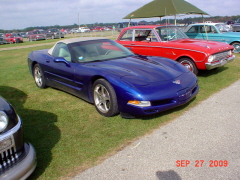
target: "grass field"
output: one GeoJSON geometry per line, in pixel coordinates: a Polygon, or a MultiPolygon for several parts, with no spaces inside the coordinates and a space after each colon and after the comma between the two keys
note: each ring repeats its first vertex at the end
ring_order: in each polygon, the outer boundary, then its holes
{"type": "MultiPolygon", "coordinates": [[[[34,50],[50,48],[53,45],[43,45],[45,46],[2,51],[0,53],[0,95],[7,99],[13,105],[23,121],[25,140],[33,144],[37,152],[38,164],[36,169],[29,179],[36,180],[34,179],[42,180],[49,179],[53,180],[70,178],[81,171],[94,165],[110,155],[115,153],[135,139],[152,132],[155,129],[171,121],[213,94],[228,86],[240,78],[240,55],[236,54],[236,59],[232,62],[223,67],[210,71],[201,71],[198,76],[199,81],[200,91],[196,98],[187,105],[153,116],[143,119],[122,119],[119,115],[114,117],[107,118],[102,116],[95,110],[94,106],[76,97],[61,91],[52,88],[42,89],[37,88],[32,77],[30,75],[27,65],[27,56],[29,52],[34,50]]],[[[26,42],[29,43],[45,43],[45,41],[37,42],[26,42]]],[[[21,46],[27,45],[23,43],[16,45],[21,46]]],[[[2,45],[0,48],[7,47],[9,45],[2,45]]],[[[58,40],[48,40],[53,42],[58,40]]]]}

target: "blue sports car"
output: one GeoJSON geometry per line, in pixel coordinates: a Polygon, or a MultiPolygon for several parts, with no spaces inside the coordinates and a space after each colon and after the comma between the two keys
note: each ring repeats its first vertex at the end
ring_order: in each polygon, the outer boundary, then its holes
{"type": "Polygon", "coordinates": [[[178,62],[165,58],[151,57],[136,55],[126,48],[114,41],[104,38],[93,38],[83,37],[79,38],[65,39],[57,42],[51,49],[44,49],[31,52],[28,57],[28,66],[37,86],[40,88],[53,87],[67,92],[95,105],[96,109],[101,115],[109,117],[120,113],[123,118],[128,118],[153,114],[182,105],[188,102],[196,96],[198,92],[198,81],[196,76],[185,67],[178,62]]]}

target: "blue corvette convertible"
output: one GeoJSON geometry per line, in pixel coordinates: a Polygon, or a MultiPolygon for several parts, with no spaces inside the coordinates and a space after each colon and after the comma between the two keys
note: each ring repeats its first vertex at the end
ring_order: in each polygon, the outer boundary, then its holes
{"type": "Polygon", "coordinates": [[[109,117],[119,114],[126,118],[153,114],[182,105],[188,102],[198,94],[198,88],[197,77],[185,67],[177,62],[169,59],[156,57],[151,57],[136,55],[121,45],[114,41],[104,38],[89,38],[85,37],[81,38],[65,39],[57,42],[51,49],[44,49],[31,52],[28,57],[28,66],[37,86],[40,88],[53,87],[67,92],[95,105],[96,109],[101,115],[109,117]]]}

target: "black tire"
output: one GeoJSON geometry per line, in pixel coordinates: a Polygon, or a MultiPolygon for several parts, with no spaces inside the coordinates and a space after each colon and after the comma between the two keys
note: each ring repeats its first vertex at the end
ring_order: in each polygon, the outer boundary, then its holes
{"type": "Polygon", "coordinates": [[[191,71],[196,75],[198,74],[198,68],[197,70],[196,66],[192,60],[188,58],[181,58],[178,62],[180,63],[191,71]]]}
{"type": "Polygon", "coordinates": [[[35,82],[37,86],[37,87],[42,88],[42,89],[47,87],[44,75],[43,76],[43,72],[40,66],[38,65],[40,64],[35,64],[33,70],[33,74],[35,82]]]}
{"type": "Polygon", "coordinates": [[[104,116],[109,117],[116,115],[119,113],[116,94],[113,88],[110,84],[109,82],[104,79],[99,79],[94,82],[92,91],[93,95],[94,104],[96,109],[100,114],[104,116]]]}
{"type": "Polygon", "coordinates": [[[240,43],[239,42],[235,42],[230,44],[234,47],[234,53],[239,53],[240,51],[240,43]]]}

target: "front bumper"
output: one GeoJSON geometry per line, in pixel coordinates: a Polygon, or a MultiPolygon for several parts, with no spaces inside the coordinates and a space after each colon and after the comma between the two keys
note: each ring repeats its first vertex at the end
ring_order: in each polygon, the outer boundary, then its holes
{"type": "Polygon", "coordinates": [[[228,63],[233,61],[235,57],[235,55],[232,56],[226,59],[223,59],[216,63],[205,63],[206,69],[209,70],[223,66],[228,63]]]}
{"type": "Polygon", "coordinates": [[[4,173],[0,175],[0,179],[3,180],[14,180],[18,179],[19,180],[23,180],[27,178],[33,172],[36,167],[37,162],[36,159],[36,155],[35,150],[31,144],[25,142],[24,147],[26,155],[23,159],[16,164],[15,164],[9,169],[4,173]]]}
{"type": "Polygon", "coordinates": [[[124,110],[124,111],[121,112],[122,117],[126,118],[130,118],[139,116],[143,116],[156,114],[162,112],[185,104],[192,100],[198,94],[199,88],[198,84],[196,84],[190,89],[187,88],[179,91],[178,92],[174,98],[170,99],[168,99],[152,102],[152,106],[146,107],[139,107],[131,105],[128,104],[124,110]]]}
{"type": "Polygon", "coordinates": [[[18,115],[18,123],[10,130],[0,136],[1,149],[0,150],[0,179],[3,180],[23,180],[27,178],[34,170],[36,167],[37,162],[36,159],[36,153],[34,148],[31,144],[27,143],[23,144],[22,123],[21,119],[18,115]]]}

